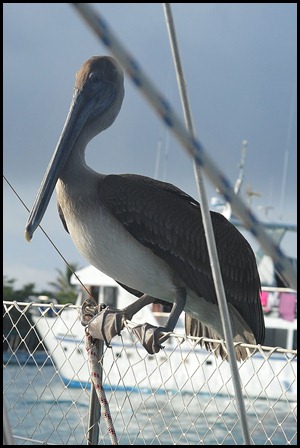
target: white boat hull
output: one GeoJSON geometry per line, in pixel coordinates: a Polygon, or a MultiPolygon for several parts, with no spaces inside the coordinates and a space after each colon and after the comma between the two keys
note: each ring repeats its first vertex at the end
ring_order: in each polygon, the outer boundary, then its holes
{"type": "MultiPolygon", "coordinates": [[[[133,339],[129,330],[124,328],[121,337],[115,337],[112,342],[112,348],[104,347],[103,376],[103,386],[109,389],[143,389],[158,392],[166,391],[197,394],[202,393],[229,395],[234,395],[234,390],[229,363],[220,359],[197,345],[193,348],[193,343],[190,339],[179,344],[180,339],[172,337],[165,343],[165,348],[156,355],[149,355],[141,344],[133,339]]],[[[67,309],[58,318],[39,316],[33,316],[38,330],[44,340],[48,350],[65,384],[71,387],[84,387],[90,383],[90,375],[85,343],[84,329],[79,321],[77,311],[73,309],[67,309]]],[[[243,393],[245,397],[295,401],[297,396],[296,373],[297,366],[296,360],[288,359],[289,354],[271,353],[266,351],[254,355],[239,365],[239,372],[241,380],[243,393]]]]}

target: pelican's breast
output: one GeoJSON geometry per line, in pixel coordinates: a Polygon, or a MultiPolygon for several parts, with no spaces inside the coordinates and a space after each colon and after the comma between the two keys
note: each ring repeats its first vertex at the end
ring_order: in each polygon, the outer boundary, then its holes
{"type": "Polygon", "coordinates": [[[68,190],[62,182],[58,180],[57,189],[57,198],[65,219],[71,237],[78,250],[90,263],[109,276],[124,284],[149,295],[170,301],[174,299],[177,286],[181,286],[169,266],[160,258],[154,255],[152,251],[136,240],[125,228],[107,209],[100,201],[96,201],[90,190],[88,195],[79,192],[75,195],[66,194],[68,190]]]}

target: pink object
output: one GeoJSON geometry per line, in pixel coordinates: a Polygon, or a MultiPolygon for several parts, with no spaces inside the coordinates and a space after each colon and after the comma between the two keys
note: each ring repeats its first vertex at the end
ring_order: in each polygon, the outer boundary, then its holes
{"type": "Polygon", "coordinates": [[[261,291],[261,296],[260,294],[261,302],[263,307],[266,307],[268,303],[268,292],[266,291],[261,291]]]}
{"type": "Polygon", "coordinates": [[[279,310],[279,316],[284,319],[289,321],[293,321],[295,317],[296,301],[296,294],[292,293],[281,293],[280,295],[279,310]]]}

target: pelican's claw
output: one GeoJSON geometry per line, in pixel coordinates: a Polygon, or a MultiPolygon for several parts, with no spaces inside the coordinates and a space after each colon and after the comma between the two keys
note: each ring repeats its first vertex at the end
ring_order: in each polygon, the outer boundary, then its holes
{"type": "Polygon", "coordinates": [[[147,323],[135,326],[132,330],[135,335],[150,355],[151,354],[158,353],[160,349],[165,348],[160,344],[166,341],[169,337],[170,333],[166,333],[166,328],[162,327],[157,327],[147,323]]]}
{"type": "Polygon", "coordinates": [[[90,321],[98,312],[98,306],[96,302],[93,298],[89,297],[84,301],[84,302],[81,309],[81,325],[86,326],[90,321]]]}

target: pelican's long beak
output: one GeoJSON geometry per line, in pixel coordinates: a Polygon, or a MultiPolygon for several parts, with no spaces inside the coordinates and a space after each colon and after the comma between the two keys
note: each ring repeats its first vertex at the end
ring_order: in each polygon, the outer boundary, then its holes
{"type": "Polygon", "coordinates": [[[103,85],[99,87],[94,95],[88,96],[84,90],[76,89],[74,91],[72,101],[66,121],[55,150],[47,169],[37,195],[28,220],[25,230],[25,237],[27,241],[31,240],[36,229],[39,225],[45,213],[58,179],[59,178],[71,152],[88,119],[93,119],[98,116],[107,109],[112,102],[115,96],[115,91],[111,84],[108,87],[108,83],[103,80],[103,85]]]}

